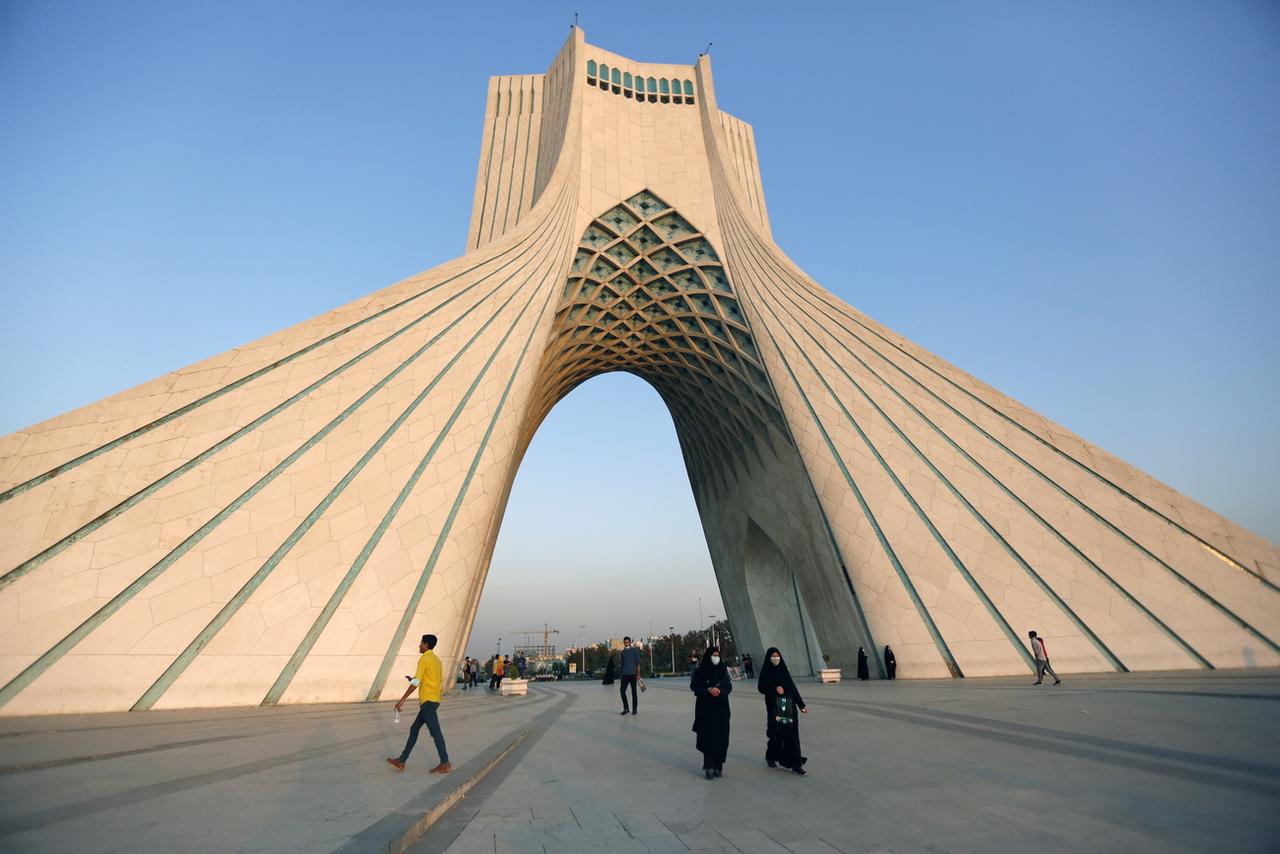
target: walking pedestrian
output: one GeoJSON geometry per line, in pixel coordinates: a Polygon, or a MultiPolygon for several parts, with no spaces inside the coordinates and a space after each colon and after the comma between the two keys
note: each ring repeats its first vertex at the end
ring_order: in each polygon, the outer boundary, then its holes
{"type": "Polygon", "coordinates": [[[1054,678],[1054,685],[1061,684],[1061,680],[1051,666],[1044,640],[1038,636],[1035,630],[1029,632],[1029,636],[1036,667],[1036,680],[1032,685],[1042,685],[1043,677],[1046,672],[1054,678]]]}
{"type": "Polygon", "coordinates": [[[755,678],[754,663],[749,653],[744,653],[742,657],[742,664],[745,678],[750,679],[755,678]]]}
{"type": "Polygon", "coordinates": [[[471,678],[471,663],[469,657],[464,657],[461,674],[462,678],[462,690],[468,690],[471,678]]]}
{"type": "Polygon", "coordinates": [[[889,645],[885,645],[884,658],[887,676],[888,679],[892,680],[896,678],[896,658],[889,645]]]}
{"type": "Polygon", "coordinates": [[[621,672],[620,689],[620,695],[623,707],[622,715],[630,714],[634,715],[638,714],[637,681],[643,686],[643,682],[639,677],[641,654],[639,649],[633,645],[631,637],[627,636],[623,640],[623,649],[620,654],[620,668],[621,672]],[[629,686],[631,693],[631,704],[629,709],[626,693],[629,686]]]}
{"type": "Polygon", "coordinates": [[[437,637],[433,634],[424,634],[419,646],[420,656],[415,676],[402,697],[395,705],[396,713],[402,711],[403,705],[416,687],[419,697],[419,710],[412,725],[405,745],[399,757],[388,757],[386,761],[398,771],[403,771],[407,760],[417,741],[420,729],[425,725],[433,740],[440,762],[429,772],[441,774],[448,773],[452,770],[438,716],[438,711],[441,700],[443,683],[441,662],[433,651],[437,643],[437,637]]]}
{"type": "Polygon", "coordinates": [[[491,675],[489,687],[490,691],[498,691],[503,675],[503,665],[502,660],[499,656],[495,654],[491,667],[491,675]]]}
{"type": "Polygon", "coordinates": [[[732,689],[732,683],[727,668],[722,662],[719,648],[714,646],[707,649],[700,664],[691,676],[690,687],[696,696],[695,707],[695,717],[692,731],[696,733],[696,747],[703,755],[703,769],[707,780],[722,776],[729,741],[730,727],[730,712],[728,696],[732,689]]]}
{"type": "Polygon", "coordinates": [[[807,774],[803,767],[808,759],[801,754],[798,730],[798,713],[807,713],[807,708],[798,691],[778,648],[772,646],[767,652],[757,685],[758,690],[764,697],[766,705],[766,734],[767,738],[766,761],[770,768],[781,766],[800,775],[807,774]]]}
{"type": "Polygon", "coordinates": [[[481,664],[477,658],[472,658],[471,681],[471,688],[478,688],[478,681],[481,670],[481,664]]]}
{"type": "Polygon", "coordinates": [[[860,646],[858,651],[857,668],[857,678],[861,681],[865,681],[869,679],[868,658],[864,648],[860,646]]]}

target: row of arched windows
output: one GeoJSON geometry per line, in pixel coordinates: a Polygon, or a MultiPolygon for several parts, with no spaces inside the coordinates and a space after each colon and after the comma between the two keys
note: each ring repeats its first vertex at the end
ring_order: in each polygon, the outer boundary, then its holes
{"type": "Polygon", "coordinates": [[[686,104],[694,104],[694,87],[690,80],[659,78],[635,75],[593,60],[587,60],[587,84],[630,98],[652,102],[686,104]]]}

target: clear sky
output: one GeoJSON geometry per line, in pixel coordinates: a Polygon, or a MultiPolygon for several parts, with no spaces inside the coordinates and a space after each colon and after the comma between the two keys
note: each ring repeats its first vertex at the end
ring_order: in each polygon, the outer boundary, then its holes
{"type": "MultiPolygon", "coordinates": [[[[307,318],[459,254],[466,238],[488,74],[543,72],[579,10],[588,41],[641,61],[692,63],[710,40],[720,106],[755,126],[775,238],[818,282],[896,330],[1271,541],[1280,541],[1280,343],[1280,6],[1266,2],[743,3],[659,3],[41,2],[0,2],[0,433],[18,429],[307,318]]],[[[552,623],[566,639],[648,633],[648,625],[690,627],[721,608],[669,418],[655,393],[633,377],[595,379],[561,403],[538,434],[516,483],[470,649],[482,653],[511,631],[552,623]],[[633,517],[664,533],[655,542],[633,532],[633,517]]]]}

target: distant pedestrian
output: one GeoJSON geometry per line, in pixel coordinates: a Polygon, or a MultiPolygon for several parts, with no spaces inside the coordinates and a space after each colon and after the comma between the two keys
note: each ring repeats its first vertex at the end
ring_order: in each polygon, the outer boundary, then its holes
{"type": "Polygon", "coordinates": [[[742,657],[742,665],[745,678],[750,679],[755,678],[754,663],[749,653],[744,653],[742,657]]]}
{"type": "Polygon", "coordinates": [[[634,715],[638,714],[637,682],[644,685],[639,676],[641,656],[640,650],[632,644],[632,638],[624,637],[622,650],[620,654],[620,669],[621,673],[620,688],[620,695],[623,707],[622,715],[630,714],[634,715]],[[629,709],[626,693],[629,686],[631,693],[631,704],[629,709]]]}
{"type": "Polygon", "coordinates": [[[886,645],[884,651],[884,658],[887,676],[888,679],[892,680],[896,678],[896,658],[889,645],[886,645]]]}
{"type": "Polygon", "coordinates": [[[868,658],[864,648],[860,646],[858,651],[857,668],[857,678],[862,681],[869,680],[869,675],[868,658]]]}
{"type": "Polygon", "coordinates": [[[1032,685],[1042,685],[1043,677],[1046,672],[1054,678],[1054,685],[1061,684],[1061,680],[1051,667],[1046,646],[1043,639],[1039,637],[1035,631],[1030,631],[1029,636],[1036,667],[1036,680],[1032,685]]]}
{"type": "Polygon", "coordinates": [[[490,683],[489,687],[491,691],[498,691],[500,688],[500,684],[504,674],[502,658],[495,654],[492,662],[490,683]]]}
{"type": "Polygon", "coordinates": [[[732,684],[727,668],[722,662],[719,648],[712,646],[706,651],[700,664],[691,676],[690,687],[696,696],[695,707],[695,717],[692,731],[697,734],[696,747],[703,755],[703,769],[707,780],[722,776],[730,736],[730,712],[728,696],[732,689],[732,684]]]}
{"type": "Polygon", "coordinates": [[[465,657],[461,669],[461,678],[462,690],[468,690],[470,683],[470,670],[471,666],[469,658],[465,657]]]}
{"type": "Polygon", "coordinates": [[[437,643],[437,637],[431,633],[422,636],[419,648],[421,654],[415,676],[402,697],[395,705],[396,713],[402,711],[403,705],[415,688],[419,695],[419,710],[410,730],[403,752],[396,758],[388,757],[386,761],[398,771],[403,771],[407,760],[417,741],[420,729],[425,725],[433,740],[441,762],[429,772],[443,774],[452,770],[438,716],[438,711],[442,695],[443,680],[441,662],[433,651],[437,643]]]}
{"type": "Polygon", "coordinates": [[[610,654],[604,674],[602,684],[607,686],[613,684],[615,680],[617,671],[615,665],[614,656],[610,654]]]}
{"type": "Polygon", "coordinates": [[[480,677],[481,665],[478,658],[472,658],[472,664],[471,683],[473,688],[478,687],[478,681],[480,677]]]}

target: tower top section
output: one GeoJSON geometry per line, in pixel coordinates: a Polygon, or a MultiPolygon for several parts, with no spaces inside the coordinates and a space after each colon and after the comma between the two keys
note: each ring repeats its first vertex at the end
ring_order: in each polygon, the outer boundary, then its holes
{"type": "Polygon", "coordinates": [[[498,76],[490,79],[468,248],[470,252],[510,232],[534,208],[559,169],[578,186],[577,226],[583,227],[601,211],[648,188],[691,217],[713,243],[720,237],[712,194],[711,161],[717,157],[726,169],[733,190],[766,237],[770,231],[752,128],[717,108],[709,59],[704,53],[693,64],[643,63],[587,43],[583,31],[576,26],[544,74],[498,76]]]}

